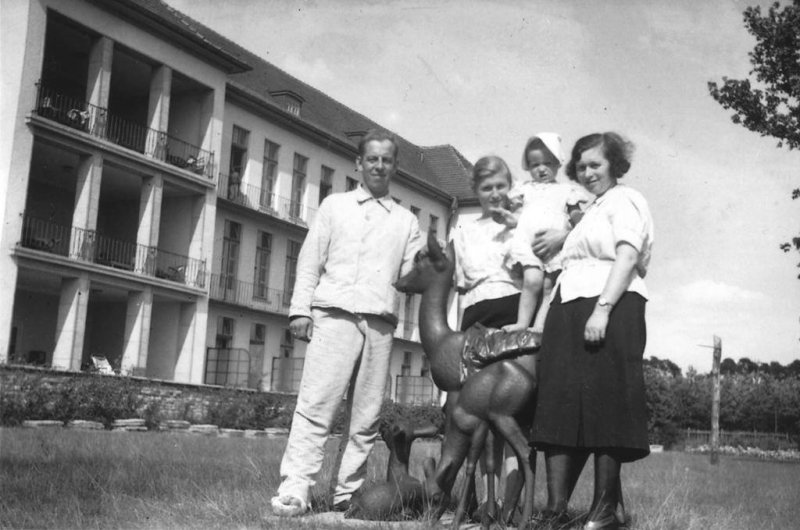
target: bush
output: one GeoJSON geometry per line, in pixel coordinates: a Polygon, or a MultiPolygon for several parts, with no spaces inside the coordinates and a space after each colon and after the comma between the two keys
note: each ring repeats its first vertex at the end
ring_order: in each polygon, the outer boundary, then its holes
{"type": "Polygon", "coordinates": [[[682,433],[676,424],[668,421],[658,426],[653,427],[650,433],[650,437],[651,443],[663,445],[664,449],[668,450],[675,449],[679,449],[684,442],[682,433]]]}
{"type": "Polygon", "coordinates": [[[288,427],[291,423],[291,418],[294,408],[294,403],[287,403],[288,399],[284,396],[266,393],[244,393],[233,392],[208,407],[207,422],[214,424],[222,428],[245,429],[263,429],[269,427],[288,427]]]}
{"type": "Polygon", "coordinates": [[[136,417],[143,404],[138,386],[122,378],[106,376],[76,377],[55,383],[40,375],[19,374],[11,377],[0,394],[0,424],[5,425],[19,425],[25,420],[55,420],[66,422],[75,419],[99,421],[109,427],[115,419],[136,417]]]}
{"type": "Polygon", "coordinates": [[[388,400],[383,403],[381,414],[381,426],[405,421],[409,422],[412,426],[421,426],[430,423],[438,427],[438,434],[443,434],[445,427],[445,417],[441,407],[432,405],[409,405],[396,403],[388,400]]]}

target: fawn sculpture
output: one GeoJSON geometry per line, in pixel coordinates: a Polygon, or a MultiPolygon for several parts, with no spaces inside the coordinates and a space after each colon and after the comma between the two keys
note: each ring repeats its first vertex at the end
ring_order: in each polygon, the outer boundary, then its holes
{"type": "MultiPolygon", "coordinates": [[[[408,515],[419,515],[425,507],[425,491],[423,483],[409,474],[409,464],[411,447],[414,440],[421,437],[434,437],[438,431],[437,425],[429,424],[413,427],[405,420],[391,425],[382,425],[380,429],[381,436],[389,449],[386,482],[360,489],[351,500],[351,505],[346,514],[347,518],[370,520],[386,520],[401,513],[408,515]]],[[[425,459],[423,466],[426,477],[433,473],[433,459],[425,459]]]]}
{"type": "MultiPolygon", "coordinates": [[[[459,394],[446,412],[446,427],[440,460],[434,472],[424,483],[426,495],[438,508],[435,517],[440,517],[446,508],[457,473],[467,457],[466,471],[468,483],[472,483],[476,464],[486,441],[489,430],[507,441],[514,451],[518,461],[520,472],[524,474],[525,494],[520,528],[529,528],[533,508],[534,474],[530,462],[530,450],[525,433],[530,429],[535,404],[537,355],[524,355],[492,363],[461,381],[461,356],[466,340],[465,333],[450,330],[446,317],[446,306],[451,287],[454,268],[454,252],[451,244],[444,252],[433,235],[429,233],[427,253],[420,254],[416,260],[413,270],[398,280],[394,286],[401,292],[422,294],[419,316],[420,339],[430,364],[431,374],[435,384],[441,389],[459,394]]],[[[465,512],[469,488],[464,488],[453,521],[453,528],[458,528],[465,512]]],[[[483,518],[484,527],[488,526],[488,519],[494,516],[493,481],[489,480],[489,504],[483,518]]],[[[516,506],[505,506],[503,517],[507,519],[516,506]]]]}

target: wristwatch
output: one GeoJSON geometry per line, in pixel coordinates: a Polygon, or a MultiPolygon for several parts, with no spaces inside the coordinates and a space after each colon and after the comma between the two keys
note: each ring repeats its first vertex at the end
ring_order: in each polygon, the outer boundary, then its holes
{"type": "Polygon", "coordinates": [[[613,307],[613,304],[608,301],[605,297],[601,296],[598,299],[597,304],[598,306],[610,309],[613,307]]]}

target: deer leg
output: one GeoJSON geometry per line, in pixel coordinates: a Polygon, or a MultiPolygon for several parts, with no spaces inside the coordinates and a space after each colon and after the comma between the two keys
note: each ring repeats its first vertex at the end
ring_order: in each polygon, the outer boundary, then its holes
{"type": "Polygon", "coordinates": [[[458,529],[462,520],[463,520],[470,491],[474,486],[475,467],[483,449],[489,427],[488,422],[480,422],[472,433],[465,470],[465,487],[463,488],[459,503],[453,519],[452,526],[454,530],[458,529]]]}
{"type": "Polygon", "coordinates": [[[530,449],[526,438],[515,419],[511,416],[505,415],[492,415],[492,421],[497,431],[500,432],[516,453],[519,465],[519,469],[524,472],[525,496],[522,517],[518,527],[521,530],[529,529],[533,506],[534,494],[534,475],[533,470],[530,465],[530,449]]]}
{"type": "Polygon", "coordinates": [[[489,528],[489,522],[496,519],[495,482],[495,476],[497,468],[497,463],[495,447],[502,447],[503,443],[502,438],[498,439],[493,432],[489,431],[486,437],[485,449],[483,452],[485,465],[486,487],[486,499],[481,519],[482,528],[489,528]]]}
{"type": "MultiPolygon", "coordinates": [[[[518,468],[510,472],[506,479],[506,487],[502,515],[502,521],[509,525],[517,507],[524,483],[524,475],[521,467],[522,463],[518,460],[518,468]]],[[[531,450],[529,454],[530,465],[535,477],[536,459],[536,452],[531,450]]]]}

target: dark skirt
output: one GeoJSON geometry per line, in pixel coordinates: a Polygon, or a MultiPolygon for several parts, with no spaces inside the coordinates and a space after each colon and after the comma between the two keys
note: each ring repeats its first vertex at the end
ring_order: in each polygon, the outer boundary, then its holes
{"type": "Polygon", "coordinates": [[[541,449],[554,446],[613,451],[623,463],[639,459],[649,455],[645,390],[642,363],[646,337],[645,314],[645,299],[637,293],[626,292],[611,311],[604,343],[596,348],[588,347],[583,338],[585,325],[594,308],[597,298],[582,298],[562,303],[558,294],[549,309],[543,333],[537,402],[531,440],[534,446],[541,449]]]}
{"type": "Polygon", "coordinates": [[[464,311],[461,326],[461,331],[464,331],[474,324],[479,323],[486,327],[493,328],[500,328],[505,325],[516,323],[517,319],[520,294],[516,294],[500,298],[483,300],[467,307],[464,311]]]}

